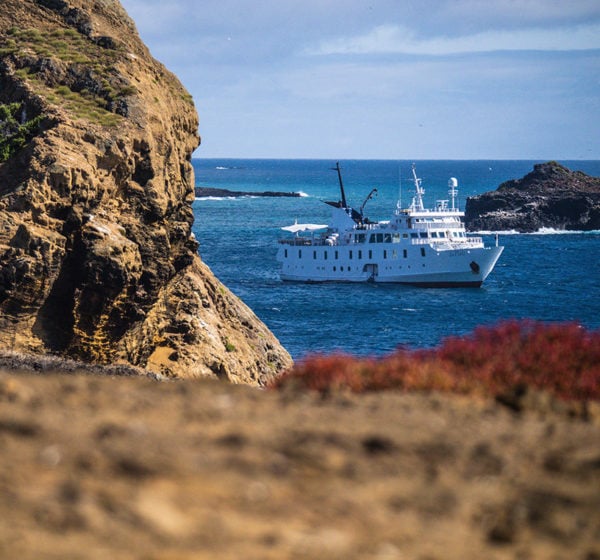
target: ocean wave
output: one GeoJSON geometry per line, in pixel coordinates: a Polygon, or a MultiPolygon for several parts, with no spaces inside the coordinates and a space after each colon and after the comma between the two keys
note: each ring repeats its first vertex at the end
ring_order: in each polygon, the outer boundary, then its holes
{"type": "Polygon", "coordinates": [[[541,228],[534,232],[520,232],[516,230],[504,230],[494,231],[484,230],[473,232],[468,232],[477,235],[571,235],[578,234],[576,235],[589,234],[596,235],[600,234],[600,230],[566,230],[551,228],[541,228]]]}
{"type": "Polygon", "coordinates": [[[298,195],[301,197],[309,197],[310,195],[302,191],[297,191],[298,195]]]}
{"type": "Polygon", "coordinates": [[[600,234],[600,230],[590,230],[586,231],[582,230],[562,230],[551,228],[540,228],[538,231],[533,233],[533,235],[558,235],[581,234],[600,234]]]}
{"type": "Polygon", "coordinates": [[[469,234],[476,235],[516,235],[520,234],[520,232],[516,230],[501,230],[497,231],[485,230],[480,230],[478,231],[468,232],[469,234]]]}
{"type": "Polygon", "coordinates": [[[230,196],[226,197],[216,197],[210,196],[208,197],[195,197],[196,202],[197,201],[216,201],[233,200],[237,200],[239,197],[230,196]]]}

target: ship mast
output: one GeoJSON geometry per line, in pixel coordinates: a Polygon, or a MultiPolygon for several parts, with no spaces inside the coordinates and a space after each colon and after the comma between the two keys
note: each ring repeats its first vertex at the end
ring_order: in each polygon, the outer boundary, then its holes
{"type": "Polygon", "coordinates": [[[337,171],[339,182],[340,189],[341,193],[341,207],[343,208],[347,208],[347,204],[346,199],[345,192],[342,179],[341,170],[339,162],[336,162],[336,168],[332,168],[332,169],[337,171]]]}

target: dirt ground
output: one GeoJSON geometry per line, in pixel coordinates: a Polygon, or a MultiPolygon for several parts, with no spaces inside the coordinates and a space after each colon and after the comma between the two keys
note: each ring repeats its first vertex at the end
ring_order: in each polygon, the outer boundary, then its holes
{"type": "Polygon", "coordinates": [[[358,396],[339,394],[324,398],[291,390],[279,393],[212,381],[162,382],[140,377],[0,372],[0,559],[142,559],[146,560],[236,559],[369,559],[386,560],[497,559],[600,560],[600,417],[574,418],[561,407],[546,406],[517,413],[495,402],[455,396],[384,393],[358,396]]]}

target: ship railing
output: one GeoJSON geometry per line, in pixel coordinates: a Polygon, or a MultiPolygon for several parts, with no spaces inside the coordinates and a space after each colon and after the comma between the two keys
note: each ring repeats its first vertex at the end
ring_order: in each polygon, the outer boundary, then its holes
{"type": "Polygon", "coordinates": [[[356,225],[355,229],[358,230],[363,231],[367,231],[375,229],[380,229],[382,224],[378,223],[362,223],[357,225],[356,225]]]}
{"type": "Polygon", "coordinates": [[[419,209],[411,207],[398,210],[395,211],[395,213],[400,214],[416,214],[414,213],[431,215],[432,214],[462,214],[465,212],[456,207],[454,209],[450,207],[443,207],[437,206],[433,208],[427,208],[419,209]]]}
{"type": "Polygon", "coordinates": [[[295,246],[306,246],[324,244],[317,241],[319,240],[314,240],[310,238],[300,237],[295,237],[293,238],[279,239],[279,243],[281,244],[295,246]]]}
{"type": "Polygon", "coordinates": [[[465,237],[461,238],[424,238],[412,239],[410,240],[412,245],[426,245],[439,243],[440,244],[447,244],[471,246],[474,245],[481,245],[483,241],[482,237],[465,237]]]}
{"type": "Polygon", "coordinates": [[[444,229],[448,230],[453,229],[464,229],[464,223],[460,222],[417,222],[413,221],[411,229],[416,230],[439,230],[444,229]]]}
{"type": "MultiPolygon", "coordinates": [[[[373,244],[367,242],[359,243],[352,241],[345,241],[338,239],[334,239],[317,237],[313,238],[307,237],[295,237],[291,238],[278,239],[279,244],[294,246],[327,246],[350,245],[368,246],[373,244]]],[[[481,236],[476,237],[446,238],[418,238],[404,239],[399,243],[386,243],[386,245],[401,245],[407,242],[413,245],[423,245],[451,243],[451,244],[465,246],[480,245],[484,242],[481,236]]]]}

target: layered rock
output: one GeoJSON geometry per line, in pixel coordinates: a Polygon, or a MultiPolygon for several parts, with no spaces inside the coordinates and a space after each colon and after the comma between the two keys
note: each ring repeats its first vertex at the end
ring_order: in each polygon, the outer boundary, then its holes
{"type": "Polygon", "coordinates": [[[216,376],[238,382],[261,383],[292,363],[289,355],[248,307],[226,289],[200,260],[192,234],[194,183],[191,155],[199,143],[197,114],[191,98],[176,78],[151,56],[118,0],[3,0],[0,26],[0,345],[14,350],[57,354],[95,363],[125,362],[171,376],[216,376]]]}
{"type": "Polygon", "coordinates": [[[494,231],[515,230],[521,232],[533,232],[543,228],[550,228],[562,230],[588,231],[600,229],[600,178],[592,177],[578,171],[572,171],[556,162],[553,161],[541,164],[536,164],[533,171],[520,179],[508,181],[500,185],[497,190],[467,199],[465,214],[466,229],[473,231],[489,230],[494,231]]]}

